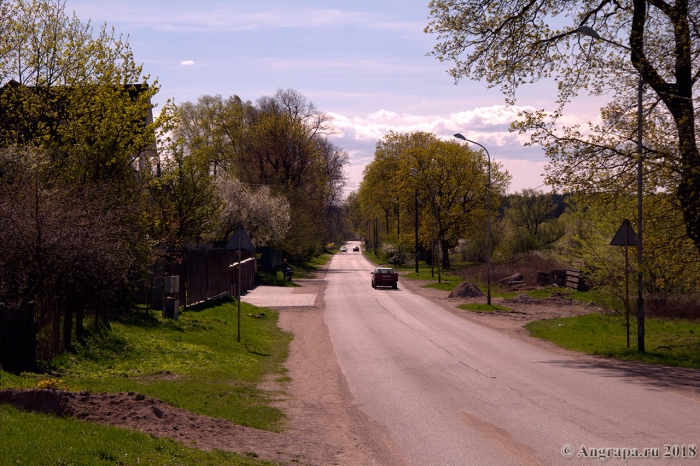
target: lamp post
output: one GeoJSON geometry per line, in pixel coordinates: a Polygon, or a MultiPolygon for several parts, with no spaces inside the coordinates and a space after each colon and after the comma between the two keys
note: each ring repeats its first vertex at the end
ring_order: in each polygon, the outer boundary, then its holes
{"type": "MultiPolygon", "coordinates": [[[[643,168],[642,162],[643,154],[643,94],[644,80],[640,70],[639,72],[638,86],[637,119],[637,210],[638,231],[637,238],[637,282],[638,288],[637,311],[638,337],[638,352],[644,352],[644,308],[642,274],[642,268],[643,264],[642,255],[642,214],[643,168]]],[[[636,55],[640,63],[641,68],[642,56],[637,50],[619,43],[602,37],[593,29],[587,26],[581,26],[576,29],[577,33],[583,35],[602,41],[629,51],[636,55]]]]}
{"type": "MultiPolygon", "coordinates": [[[[426,183],[433,199],[435,210],[436,230],[436,234],[438,250],[438,262],[437,260],[438,268],[438,283],[441,283],[441,246],[439,236],[439,218],[438,201],[436,193],[434,192],[430,183],[426,183]]],[[[418,170],[415,168],[411,168],[409,174],[411,177],[416,178],[418,174],[418,170]]],[[[433,255],[432,259],[434,264],[435,258],[433,255]]],[[[417,190],[416,192],[416,201],[417,199],[417,190]]]]}
{"type": "Polygon", "coordinates": [[[491,306],[491,232],[490,209],[491,176],[491,168],[490,155],[487,149],[482,145],[474,141],[469,140],[459,133],[455,133],[454,137],[480,146],[487,153],[488,167],[487,196],[487,305],[491,306]]]}

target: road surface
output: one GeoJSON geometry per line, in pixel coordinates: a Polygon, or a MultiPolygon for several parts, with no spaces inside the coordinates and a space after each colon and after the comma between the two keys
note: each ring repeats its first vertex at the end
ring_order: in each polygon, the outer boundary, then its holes
{"type": "MultiPolygon", "coordinates": [[[[594,358],[561,356],[463,319],[399,285],[399,290],[370,288],[370,273],[374,267],[359,253],[336,254],[329,266],[325,296],[325,318],[338,361],[358,407],[370,418],[384,426],[413,465],[540,465],[593,464],[601,461],[590,456],[607,457],[606,463],[623,464],[622,455],[643,454],[646,447],[658,449],[659,459],[627,458],[624,464],[700,465],[700,453],[689,445],[700,445],[700,399],[692,393],[670,390],[649,379],[606,367],[594,358]]],[[[349,251],[360,242],[349,242],[349,251]]]]}

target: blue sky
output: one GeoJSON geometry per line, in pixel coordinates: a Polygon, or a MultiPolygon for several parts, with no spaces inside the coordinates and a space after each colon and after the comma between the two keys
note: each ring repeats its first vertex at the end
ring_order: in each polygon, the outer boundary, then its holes
{"type": "MultiPolygon", "coordinates": [[[[463,80],[456,85],[446,71],[451,66],[426,55],[435,44],[435,37],[422,32],[428,21],[428,0],[322,1],[301,0],[297,1],[155,0],[67,0],[67,6],[84,22],[90,19],[96,28],[104,22],[129,38],[137,62],[144,63],[144,72],[159,80],[162,89],[155,100],[160,107],[170,97],[177,102],[194,101],[202,94],[229,96],[235,94],[246,100],[254,101],[264,95],[272,95],[280,88],[293,88],[304,94],[321,110],[333,116],[339,133],[332,140],[350,153],[351,163],[346,169],[349,191],[357,188],[365,165],[372,160],[377,139],[391,129],[401,131],[426,130],[447,138],[457,131],[487,147],[493,159],[499,161],[513,176],[510,191],[542,186],[541,174],[546,161],[540,148],[522,147],[527,137],[508,133],[508,126],[521,107],[553,109],[556,87],[554,83],[542,83],[524,88],[518,96],[517,108],[508,108],[498,89],[488,90],[485,83],[463,80]]],[[[596,119],[598,106],[584,100],[575,107],[569,122],[596,119]]]]}

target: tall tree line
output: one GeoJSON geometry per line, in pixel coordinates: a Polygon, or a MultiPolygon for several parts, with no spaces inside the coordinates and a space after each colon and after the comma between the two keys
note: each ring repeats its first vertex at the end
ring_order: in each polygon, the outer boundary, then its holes
{"type": "MultiPolygon", "coordinates": [[[[340,205],[345,179],[343,169],[348,159],[347,153],[327,139],[334,131],[330,117],[317,109],[307,98],[295,90],[279,90],[272,96],[263,96],[253,103],[235,96],[225,99],[220,96],[201,96],[196,103],[189,102],[171,107],[173,140],[187,156],[204,164],[213,180],[220,186],[223,179],[233,180],[253,192],[264,192],[287,202],[289,220],[285,231],[274,235],[269,244],[285,250],[288,254],[299,257],[308,256],[319,250],[324,242],[335,239],[327,221],[329,214],[340,205]]],[[[212,230],[209,234],[220,234],[238,220],[229,210],[227,223],[212,230]]],[[[236,201],[230,198],[229,204],[236,201]]]]}
{"type": "MultiPolygon", "coordinates": [[[[469,236],[469,231],[485,226],[488,209],[488,160],[486,154],[453,141],[443,141],[431,133],[417,131],[412,133],[390,133],[378,141],[374,159],[364,170],[363,179],[357,192],[350,195],[346,203],[346,210],[357,232],[369,238],[390,244],[404,251],[413,251],[416,240],[423,249],[428,250],[439,247],[443,267],[450,268],[450,252],[461,239],[469,236]],[[416,213],[418,218],[418,239],[415,233],[416,213]]],[[[510,175],[496,161],[491,161],[491,212],[497,212],[510,180],[510,175]]]]}

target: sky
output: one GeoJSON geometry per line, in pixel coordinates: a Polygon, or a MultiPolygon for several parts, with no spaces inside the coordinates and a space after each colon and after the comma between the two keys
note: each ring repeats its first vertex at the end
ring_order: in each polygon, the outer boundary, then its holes
{"type": "MultiPolygon", "coordinates": [[[[512,176],[511,193],[530,187],[547,191],[542,176],[546,159],[540,147],[523,147],[530,137],[509,132],[508,128],[520,109],[555,109],[556,83],[544,82],[521,88],[515,107],[508,107],[499,89],[488,89],[485,82],[465,80],[455,83],[446,71],[452,66],[427,55],[436,43],[436,36],[422,32],[429,21],[428,0],[321,1],[305,0],[140,0],[67,0],[66,7],[84,22],[91,21],[95,29],[104,23],[128,37],[137,63],[143,63],[145,73],[158,80],[161,90],[154,100],[160,109],[169,98],[178,103],[195,100],[202,95],[237,96],[254,102],[262,96],[272,95],[279,89],[294,89],[305,95],[320,110],[333,117],[337,133],[330,138],[349,153],[351,163],[346,168],[348,192],[357,189],[365,165],[373,160],[376,141],[391,130],[405,132],[419,130],[432,132],[446,139],[458,132],[486,147],[493,161],[498,161],[512,176]]],[[[598,119],[598,106],[590,100],[582,99],[569,108],[568,122],[583,122],[598,119]]]]}

